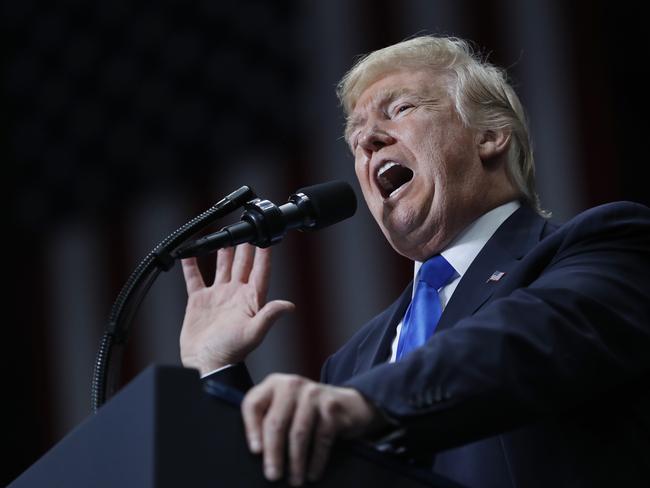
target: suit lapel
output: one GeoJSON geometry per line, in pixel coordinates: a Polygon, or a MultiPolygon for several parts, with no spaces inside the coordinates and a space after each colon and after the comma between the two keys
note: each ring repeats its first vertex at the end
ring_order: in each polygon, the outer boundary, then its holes
{"type": "Polygon", "coordinates": [[[501,225],[479,253],[461,280],[444,310],[437,327],[436,332],[452,327],[459,320],[476,312],[491,296],[507,278],[508,273],[517,265],[518,261],[540,241],[546,221],[535,213],[530,207],[523,205],[501,225]],[[488,279],[496,271],[505,272],[504,279],[495,281],[488,279]]]}
{"type": "Polygon", "coordinates": [[[377,323],[370,332],[358,346],[357,350],[356,361],[353,374],[357,374],[365,371],[377,364],[384,362],[388,359],[391,345],[395,335],[396,328],[403,316],[411,300],[412,288],[412,281],[406,288],[398,299],[386,310],[381,315],[374,319],[377,323]]]}

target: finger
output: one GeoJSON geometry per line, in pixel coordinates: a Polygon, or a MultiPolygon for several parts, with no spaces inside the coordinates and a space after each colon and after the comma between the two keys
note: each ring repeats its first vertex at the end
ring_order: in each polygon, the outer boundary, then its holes
{"type": "Polygon", "coordinates": [[[332,420],[326,418],[321,415],[318,420],[314,437],[312,453],[309,465],[307,477],[312,482],[320,479],[328,462],[332,446],[336,436],[336,430],[335,425],[332,420]]]}
{"type": "Polygon", "coordinates": [[[265,415],[273,399],[273,390],[268,389],[264,383],[263,383],[249,390],[242,402],[241,409],[248,444],[250,451],[258,455],[262,450],[262,426],[265,415]]]}
{"type": "Polygon", "coordinates": [[[249,244],[243,244],[236,247],[235,255],[232,270],[232,279],[244,283],[248,283],[254,259],[255,247],[249,244]]]}
{"type": "Polygon", "coordinates": [[[316,420],[316,415],[317,411],[313,403],[314,395],[317,394],[317,390],[311,387],[306,387],[303,392],[297,405],[289,434],[289,468],[290,472],[289,481],[294,486],[300,485],[304,482],[307,460],[307,455],[316,420]]]}
{"type": "Polygon", "coordinates": [[[269,288],[269,284],[271,267],[271,248],[257,249],[255,256],[254,263],[251,275],[251,280],[258,292],[261,303],[265,300],[269,288]]]}
{"type": "Polygon", "coordinates": [[[219,249],[217,255],[217,259],[214,283],[225,283],[231,281],[231,273],[233,261],[234,252],[234,248],[230,247],[227,248],[219,249]]]}
{"type": "Polygon", "coordinates": [[[188,295],[201,289],[206,287],[196,259],[197,258],[193,257],[192,258],[182,259],[181,261],[184,278],[188,295]]]}
{"type": "Polygon", "coordinates": [[[264,419],[262,441],[263,445],[264,465],[265,476],[268,480],[273,481],[280,479],[284,473],[284,463],[286,442],[288,431],[295,408],[295,397],[292,392],[286,391],[276,391],[273,401],[264,419]]]}

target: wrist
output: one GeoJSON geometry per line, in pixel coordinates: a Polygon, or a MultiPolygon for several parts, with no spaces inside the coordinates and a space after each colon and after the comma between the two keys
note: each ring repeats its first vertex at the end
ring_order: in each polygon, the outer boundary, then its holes
{"type": "Polygon", "coordinates": [[[237,361],[231,361],[212,358],[208,359],[195,356],[181,356],[181,362],[184,367],[198,370],[200,375],[202,378],[214,372],[218,371],[234,364],[237,361]]]}
{"type": "Polygon", "coordinates": [[[224,370],[228,368],[232,368],[235,364],[236,363],[231,363],[209,371],[205,373],[200,373],[201,380],[202,379],[204,379],[214,374],[224,370]]]}

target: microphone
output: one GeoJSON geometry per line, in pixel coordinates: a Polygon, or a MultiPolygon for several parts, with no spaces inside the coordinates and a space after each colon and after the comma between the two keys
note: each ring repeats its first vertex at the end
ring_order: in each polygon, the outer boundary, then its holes
{"type": "Polygon", "coordinates": [[[217,232],[201,238],[177,249],[172,255],[176,258],[184,258],[204,255],[221,248],[228,247],[247,242],[259,247],[268,247],[282,240],[288,230],[311,231],[318,230],[346,219],[354,215],[357,205],[356,197],[352,188],[348,183],[337,180],[302,188],[288,198],[288,203],[278,206],[268,200],[254,199],[244,205],[245,210],[239,222],[225,227],[217,232]]]}

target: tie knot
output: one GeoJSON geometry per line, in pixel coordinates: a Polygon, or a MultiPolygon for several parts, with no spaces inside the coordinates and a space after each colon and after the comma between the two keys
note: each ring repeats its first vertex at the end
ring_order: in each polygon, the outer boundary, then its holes
{"type": "Polygon", "coordinates": [[[429,259],[423,263],[418,273],[418,281],[423,281],[433,288],[437,290],[446,285],[456,276],[456,271],[446,259],[442,255],[438,254],[429,259]]]}

